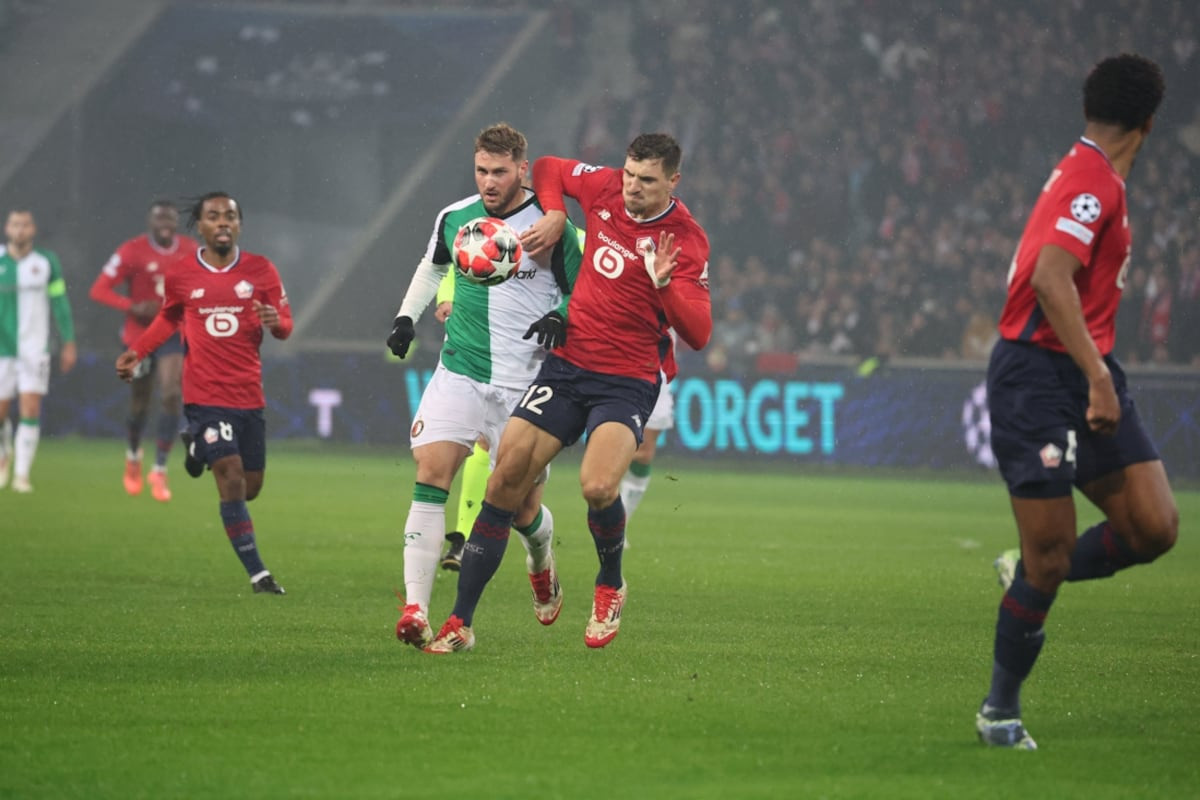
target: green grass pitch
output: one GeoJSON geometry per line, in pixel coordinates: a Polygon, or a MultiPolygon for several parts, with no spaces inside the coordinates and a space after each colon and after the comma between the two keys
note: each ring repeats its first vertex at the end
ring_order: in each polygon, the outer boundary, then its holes
{"type": "MultiPolygon", "coordinates": [[[[251,507],[265,560],[288,590],[287,597],[254,596],[220,526],[212,477],[188,480],[173,453],[173,502],[123,495],[118,442],[47,439],[38,454],[32,495],[0,494],[0,798],[733,798],[1198,797],[1200,790],[1200,553],[1192,522],[1200,517],[1200,492],[1178,491],[1183,523],[1179,546],[1160,562],[1101,581],[1065,587],[1049,620],[1047,646],[1024,695],[1026,722],[1042,749],[1034,754],[989,750],[976,743],[972,721],[990,675],[992,632],[999,595],[989,562],[1016,538],[1001,482],[852,475],[776,466],[662,461],[630,532],[624,568],[631,588],[620,635],[606,650],[589,651],[582,642],[596,564],[570,452],[556,465],[547,496],[555,515],[557,552],[566,601],[557,624],[544,628],[533,619],[520,544],[514,541],[475,618],[476,651],[447,657],[430,657],[395,642],[396,588],[402,588],[401,535],[413,474],[408,452],[272,443],[265,492],[251,507]]],[[[441,573],[434,594],[435,627],[448,615],[454,592],[453,574],[441,573]]],[[[1082,525],[1098,517],[1083,503],[1082,525]]]]}

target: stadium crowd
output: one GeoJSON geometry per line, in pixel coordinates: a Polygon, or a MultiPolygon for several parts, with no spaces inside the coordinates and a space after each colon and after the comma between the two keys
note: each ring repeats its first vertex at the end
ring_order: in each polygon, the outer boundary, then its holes
{"type": "Polygon", "coordinates": [[[1133,49],[1159,59],[1167,75],[1167,100],[1128,185],[1135,245],[1118,327],[1118,355],[1127,363],[1200,365],[1200,175],[1200,95],[1195,91],[1198,39],[1188,4],[1158,0],[1076,0],[1066,3],[965,4],[952,10],[931,0],[903,4],[808,2],[803,13],[766,0],[735,4],[693,0],[634,6],[628,46],[639,76],[627,94],[610,91],[591,103],[580,125],[576,152],[595,163],[621,163],[621,145],[636,131],[663,128],[677,132],[686,152],[681,196],[708,229],[713,243],[714,341],[706,357],[713,368],[785,368],[801,359],[830,356],[986,359],[994,338],[1009,262],[1042,181],[1084,127],[1078,87],[1085,72],[1104,55],[1133,49]]]}

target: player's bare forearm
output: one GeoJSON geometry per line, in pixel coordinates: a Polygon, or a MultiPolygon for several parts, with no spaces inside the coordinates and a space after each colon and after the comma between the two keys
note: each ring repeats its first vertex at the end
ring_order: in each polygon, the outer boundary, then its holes
{"type": "Polygon", "coordinates": [[[60,369],[63,374],[70,372],[77,362],[78,353],[76,343],[73,341],[63,343],[60,353],[60,369]]]}

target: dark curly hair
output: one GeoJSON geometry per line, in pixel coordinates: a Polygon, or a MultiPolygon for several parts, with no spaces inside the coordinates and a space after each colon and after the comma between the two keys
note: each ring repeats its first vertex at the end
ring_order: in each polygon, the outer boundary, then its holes
{"type": "Polygon", "coordinates": [[[187,223],[188,230],[194,230],[197,222],[202,218],[205,201],[221,198],[232,200],[236,205],[239,221],[243,219],[242,205],[228,193],[224,191],[212,191],[188,200],[188,209],[189,215],[187,223]]]}
{"type": "Polygon", "coordinates": [[[1140,55],[1126,53],[1100,61],[1092,70],[1083,86],[1084,113],[1087,121],[1121,126],[1125,132],[1139,128],[1155,113],[1164,96],[1165,83],[1162,71],[1157,63],[1140,55]]]}

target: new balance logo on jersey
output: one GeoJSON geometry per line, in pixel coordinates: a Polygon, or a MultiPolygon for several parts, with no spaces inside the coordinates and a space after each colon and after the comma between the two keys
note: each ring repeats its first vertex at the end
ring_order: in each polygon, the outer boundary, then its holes
{"type": "Polygon", "coordinates": [[[190,299],[198,299],[203,298],[205,292],[204,288],[197,288],[193,289],[190,295],[190,299]]]}
{"type": "Polygon", "coordinates": [[[597,213],[601,220],[605,221],[609,221],[611,217],[611,213],[606,209],[602,209],[597,213]]]}

